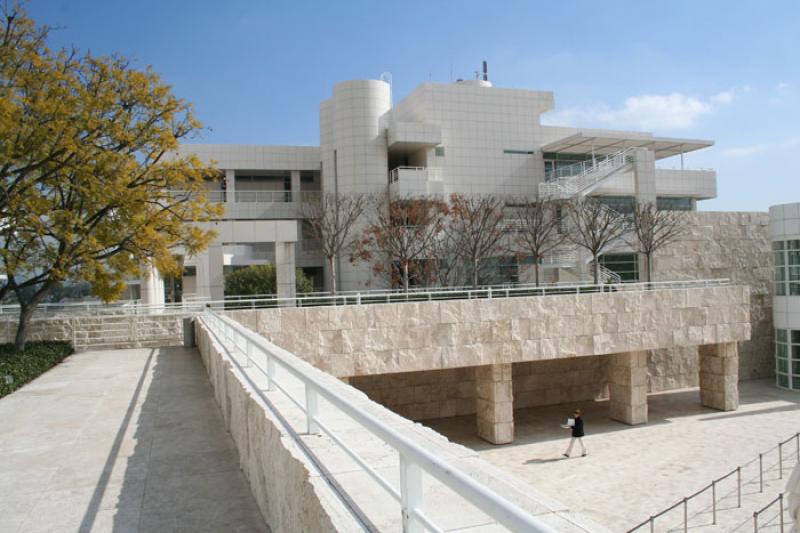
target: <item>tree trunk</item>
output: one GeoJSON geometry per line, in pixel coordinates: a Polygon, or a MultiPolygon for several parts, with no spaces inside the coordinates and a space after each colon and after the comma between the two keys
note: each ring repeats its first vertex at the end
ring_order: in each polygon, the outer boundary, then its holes
{"type": "Polygon", "coordinates": [[[336,296],[337,290],[337,286],[335,264],[335,258],[332,256],[328,258],[330,274],[331,289],[331,293],[336,296]]]}
{"type": "Polygon", "coordinates": [[[479,259],[474,259],[473,262],[473,270],[472,281],[473,289],[477,289],[478,287],[479,276],[478,275],[478,269],[479,259]]]}
{"type": "Polygon", "coordinates": [[[599,277],[600,267],[599,263],[598,256],[597,254],[593,254],[593,258],[594,266],[593,264],[594,276],[594,283],[595,285],[599,285],[599,277]]]}
{"type": "Polygon", "coordinates": [[[27,303],[23,303],[20,292],[17,292],[17,298],[20,303],[20,312],[18,325],[14,344],[17,351],[24,350],[27,342],[28,334],[28,328],[30,321],[37,306],[58,284],[57,282],[47,281],[41,287],[27,303]]]}
{"type": "Polygon", "coordinates": [[[540,283],[540,274],[539,267],[540,269],[539,261],[540,261],[537,256],[534,266],[535,274],[535,283],[536,287],[539,287],[540,283]]]}
{"type": "Polygon", "coordinates": [[[653,281],[652,270],[652,253],[647,253],[646,256],[646,261],[647,279],[648,283],[653,281]]]}
{"type": "Polygon", "coordinates": [[[404,262],[403,265],[403,288],[406,293],[409,291],[409,273],[408,262],[404,262]]]}

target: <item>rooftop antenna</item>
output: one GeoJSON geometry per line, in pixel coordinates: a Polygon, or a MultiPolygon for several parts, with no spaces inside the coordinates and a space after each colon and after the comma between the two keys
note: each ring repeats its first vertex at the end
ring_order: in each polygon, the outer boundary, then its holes
{"type": "Polygon", "coordinates": [[[379,77],[379,80],[386,82],[389,86],[390,90],[390,108],[393,107],[392,84],[392,74],[388,71],[382,72],[379,77]]]}
{"type": "Polygon", "coordinates": [[[488,65],[486,60],[483,60],[482,63],[483,77],[483,81],[488,81],[488,65]]]}

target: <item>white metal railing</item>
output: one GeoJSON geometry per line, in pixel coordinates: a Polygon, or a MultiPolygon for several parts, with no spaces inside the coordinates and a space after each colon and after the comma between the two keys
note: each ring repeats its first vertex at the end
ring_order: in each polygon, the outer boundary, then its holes
{"type": "Polygon", "coordinates": [[[423,475],[431,476],[509,530],[517,532],[555,532],[552,528],[427,449],[421,446],[337,392],[323,372],[304,364],[294,355],[273,345],[235,321],[208,309],[201,318],[231,356],[231,360],[245,374],[244,367],[255,370],[266,377],[266,391],[282,393],[305,414],[307,434],[326,434],[384,490],[399,503],[404,532],[442,531],[424,511],[425,495],[423,489],[423,475]],[[399,490],[347,444],[320,416],[319,403],[321,397],[343,414],[378,438],[397,452],[400,460],[400,477],[399,490]],[[277,378],[276,368],[282,368],[303,384],[304,399],[295,398],[277,378]],[[244,365],[239,364],[236,357],[243,358],[244,365]]]}
{"type": "Polygon", "coordinates": [[[321,191],[303,191],[297,192],[281,190],[251,191],[246,190],[229,192],[224,190],[211,190],[200,193],[191,193],[187,191],[170,191],[171,194],[178,197],[193,194],[201,194],[209,199],[209,201],[216,203],[224,203],[232,198],[237,203],[280,203],[303,202],[318,202],[320,199],[321,191]]]}
{"type": "Polygon", "coordinates": [[[404,173],[410,173],[423,174],[426,180],[431,181],[441,181],[440,169],[436,167],[406,166],[399,166],[389,171],[388,175],[390,184],[400,181],[401,175],[404,173]]]}
{"type": "Polygon", "coordinates": [[[562,167],[545,173],[545,182],[539,185],[540,196],[559,198],[567,198],[585,191],[620,170],[633,161],[633,154],[634,148],[628,148],[601,158],[585,161],[562,167]]]}
{"type": "MultiPolygon", "coordinates": [[[[129,314],[138,315],[172,313],[196,314],[207,308],[223,310],[266,308],[289,306],[303,307],[357,305],[464,299],[489,299],[576,294],[688,289],[727,286],[732,283],[728,278],[605,284],[578,283],[532,284],[513,284],[481,286],[476,288],[462,287],[413,288],[406,292],[401,289],[339,292],[335,293],[308,293],[289,298],[279,298],[275,296],[255,297],[231,297],[221,300],[195,299],[183,302],[147,305],[139,304],[116,305],[112,304],[88,306],[84,309],[72,308],[69,312],[72,317],[77,313],[86,316],[109,314],[129,314]]],[[[7,307],[15,308],[18,315],[19,308],[15,306],[3,306],[7,320],[15,318],[7,307]]]]}
{"type": "Polygon", "coordinates": [[[603,283],[609,283],[614,284],[621,283],[622,279],[619,274],[609,269],[603,265],[599,265],[599,269],[598,269],[600,277],[603,283]]]}

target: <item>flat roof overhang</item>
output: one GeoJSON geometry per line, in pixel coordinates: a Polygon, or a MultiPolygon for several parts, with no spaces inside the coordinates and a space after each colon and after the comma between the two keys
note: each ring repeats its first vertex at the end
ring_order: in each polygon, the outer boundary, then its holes
{"type": "Polygon", "coordinates": [[[603,135],[580,133],[575,134],[544,145],[540,148],[542,152],[555,153],[562,153],[607,155],[624,149],[637,147],[648,148],[654,151],[656,159],[661,159],[713,146],[714,142],[709,140],[687,139],[659,137],[630,137],[612,134],[607,136],[603,135]]]}

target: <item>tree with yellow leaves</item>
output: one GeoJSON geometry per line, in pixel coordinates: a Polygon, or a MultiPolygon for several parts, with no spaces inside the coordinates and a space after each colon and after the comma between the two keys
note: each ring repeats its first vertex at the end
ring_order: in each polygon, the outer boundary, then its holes
{"type": "Polygon", "coordinates": [[[48,27],[36,25],[19,5],[0,9],[0,207],[0,267],[6,276],[0,289],[0,300],[13,293],[21,307],[15,345],[22,350],[27,340],[27,326],[37,305],[62,283],[78,279],[90,282],[94,293],[107,301],[119,297],[129,276],[138,276],[144,264],[154,265],[164,274],[178,274],[182,267],[174,256],[177,248],[190,255],[203,249],[214,235],[192,224],[219,217],[219,209],[203,195],[205,177],[214,172],[194,157],[177,156],[179,141],[196,133],[201,127],[188,104],[172,94],[171,89],[151,69],[135,70],[124,58],[81,55],[76,50],[53,52],[47,46],[48,27]]]}

